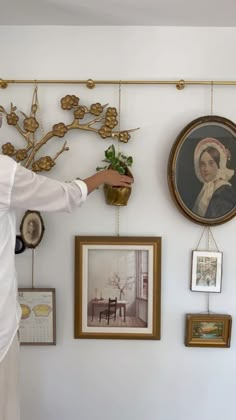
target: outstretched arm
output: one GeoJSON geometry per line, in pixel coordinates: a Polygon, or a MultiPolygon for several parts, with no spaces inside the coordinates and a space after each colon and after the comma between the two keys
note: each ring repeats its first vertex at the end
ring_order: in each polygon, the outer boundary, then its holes
{"type": "Polygon", "coordinates": [[[93,175],[83,181],[81,180],[76,180],[69,183],[61,182],[35,173],[21,166],[16,164],[13,160],[4,156],[16,169],[14,179],[10,203],[10,207],[44,211],[71,211],[81,205],[86,200],[87,194],[93,191],[101,185],[105,183],[116,186],[130,186],[133,181],[134,180],[113,170],[104,170],[93,175]]]}

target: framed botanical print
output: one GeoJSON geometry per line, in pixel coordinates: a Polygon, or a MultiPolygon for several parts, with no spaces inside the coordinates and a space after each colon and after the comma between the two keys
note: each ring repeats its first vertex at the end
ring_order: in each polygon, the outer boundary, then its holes
{"type": "Polygon", "coordinates": [[[179,210],[187,217],[194,222],[205,225],[217,225],[227,222],[235,216],[236,212],[236,129],[235,123],[225,118],[218,116],[203,116],[192,121],[180,132],[172,147],[169,158],[168,167],[168,184],[173,199],[179,210]]]}
{"type": "Polygon", "coordinates": [[[161,237],[116,237],[76,236],[75,241],[75,338],[147,339],[160,340],[161,300],[161,237]]]}

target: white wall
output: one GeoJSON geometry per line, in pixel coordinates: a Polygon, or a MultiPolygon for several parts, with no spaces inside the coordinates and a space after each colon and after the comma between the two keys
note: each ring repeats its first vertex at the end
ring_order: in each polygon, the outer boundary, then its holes
{"type": "MultiPolygon", "coordinates": [[[[57,287],[57,346],[21,347],[22,420],[93,420],[131,420],[222,420],[227,412],[227,420],[235,420],[235,406],[234,399],[236,380],[236,330],[233,322],[231,349],[190,348],[184,347],[184,321],[186,313],[203,312],[207,310],[207,296],[203,293],[194,293],[189,290],[191,259],[191,251],[196,247],[203,228],[182,216],[173,203],[168,190],[166,176],[169,151],[180,130],[192,119],[210,112],[210,87],[196,86],[179,91],[173,86],[122,86],[122,101],[121,124],[123,128],[141,127],[123,149],[134,156],[133,173],[136,180],[128,207],[120,209],[120,235],[154,235],[162,237],[162,302],[161,341],[109,340],[73,340],[74,235],[117,235],[117,210],[105,204],[102,191],[94,192],[81,209],[72,214],[43,214],[46,229],[44,239],[36,251],[35,274],[37,286],[57,287]]],[[[11,79],[180,79],[236,79],[236,58],[232,47],[236,42],[236,28],[176,28],[130,27],[1,27],[1,64],[0,77],[11,79]]],[[[57,166],[49,176],[64,180],[79,176],[83,178],[93,173],[109,141],[94,135],[75,132],[68,135],[70,151],[59,158],[57,166]]],[[[80,96],[83,103],[100,102],[118,106],[118,86],[99,86],[93,91],[79,85],[46,85],[39,87],[41,114],[45,130],[59,120],[66,121],[66,112],[60,109],[59,99],[69,92],[80,96]]],[[[224,254],[223,293],[211,295],[211,311],[236,315],[235,295],[236,296],[235,224],[234,220],[211,229],[219,248],[224,254]]],[[[235,102],[236,88],[220,86],[214,88],[214,113],[235,120],[236,114],[235,102]]],[[[12,85],[0,93],[0,104],[7,106],[12,102],[25,112],[29,112],[33,85],[12,85]]],[[[31,255],[29,251],[16,257],[20,286],[31,286],[31,255]]],[[[0,131],[1,142],[15,138],[15,130],[5,126],[0,131]]]]}

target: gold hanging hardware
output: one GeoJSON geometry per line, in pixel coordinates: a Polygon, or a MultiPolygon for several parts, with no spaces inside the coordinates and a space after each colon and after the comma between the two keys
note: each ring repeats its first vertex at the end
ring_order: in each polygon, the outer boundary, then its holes
{"type": "Polygon", "coordinates": [[[185,86],[185,81],[184,80],[180,80],[176,85],[177,90],[183,90],[185,86]]]}
{"type": "Polygon", "coordinates": [[[92,89],[95,87],[95,84],[93,80],[92,79],[88,79],[86,84],[87,88],[92,89]]]}
{"type": "Polygon", "coordinates": [[[5,89],[6,87],[7,89],[8,83],[2,79],[0,79],[0,88],[5,89]]]}
{"type": "Polygon", "coordinates": [[[95,80],[91,79],[83,80],[14,80],[0,79],[0,88],[6,88],[10,84],[64,84],[84,84],[90,89],[94,88],[97,84],[106,85],[116,85],[121,83],[123,85],[175,85],[178,90],[183,90],[186,85],[210,85],[214,82],[214,85],[225,85],[229,86],[236,85],[236,81],[230,81],[220,80],[216,81],[208,80],[191,80],[187,81],[183,79],[170,81],[172,80],[95,80]]]}

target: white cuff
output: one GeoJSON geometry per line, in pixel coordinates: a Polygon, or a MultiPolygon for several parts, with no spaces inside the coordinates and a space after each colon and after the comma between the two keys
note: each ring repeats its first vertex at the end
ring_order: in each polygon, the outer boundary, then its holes
{"type": "Polygon", "coordinates": [[[76,180],[72,181],[75,182],[79,187],[81,191],[81,200],[83,203],[86,199],[88,194],[88,191],[87,186],[85,182],[81,180],[76,180]]]}

